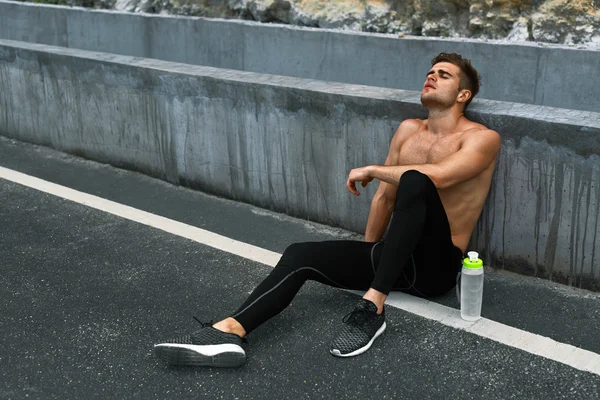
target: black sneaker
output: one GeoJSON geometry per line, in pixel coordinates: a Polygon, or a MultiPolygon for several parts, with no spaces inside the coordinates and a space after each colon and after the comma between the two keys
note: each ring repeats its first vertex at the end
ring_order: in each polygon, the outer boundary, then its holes
{"type": "Polygon", "coordinates": [[[339,336],[333,342],[330,349],[330,353],[335,356],[344,357],[349,357],[358,355],[368,350],[376,338],[383,333],[386,327],[384,309],[381,315],[377,314],[377,306],[370,301],[364,299],[360,299],[357,307],[343,318],[343,322],[347,324],[339,336]]]}
{"type": "Polygon", "coordinates": [[[220,331],[212,327],[210,323],[203,324],[203,328],[193,334],[173,340],[154,345],[154,352],[157,357],[172,365],[189,366],[230,367],[236,367],[240,366],[245,362],[246,356],[245,352],[241,345],[246,341],[237,335],[220,331]]]}

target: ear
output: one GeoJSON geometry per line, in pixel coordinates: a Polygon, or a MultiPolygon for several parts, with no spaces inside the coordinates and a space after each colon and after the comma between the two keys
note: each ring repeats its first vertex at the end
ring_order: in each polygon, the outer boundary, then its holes
{"type": "Polygon", "coordinates": [[[465,103],[472,97],[472,93],[471,91],[467,89],[462,89],[464,90],[460,90],[458,95],[457,98],[457,102],[460,103],[465,103]]]}

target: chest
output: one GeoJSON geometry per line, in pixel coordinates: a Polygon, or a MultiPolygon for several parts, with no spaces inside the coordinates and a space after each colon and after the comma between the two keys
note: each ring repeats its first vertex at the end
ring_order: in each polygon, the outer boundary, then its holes
{"type": "Polygon", "coordinates": [[[400,164],[416,164],[435,163],[440,161],[459,150],[460,146],[459,135],[450,135],[439,137],[430,137],[422,135],[416,135],[407,140],[402,146],[400,153],[400,164]]]}

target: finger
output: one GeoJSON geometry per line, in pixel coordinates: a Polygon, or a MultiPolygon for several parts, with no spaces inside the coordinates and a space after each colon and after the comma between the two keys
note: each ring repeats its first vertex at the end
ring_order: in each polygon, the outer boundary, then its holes
{"type": "Polygon", "coordinates": [[[358,196],[360,194],[356,188],[355,183],[355,182],[349,179],[348,178],[346,186],[350,192],[358,196]]]}

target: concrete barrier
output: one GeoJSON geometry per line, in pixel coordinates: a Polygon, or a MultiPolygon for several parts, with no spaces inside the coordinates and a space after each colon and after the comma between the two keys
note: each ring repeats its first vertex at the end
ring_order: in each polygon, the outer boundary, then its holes
{"type": "MultiPolygon", "coordinates": [[[[391,136],[399,123],[406,118],[426,117],[417,92],[318,81],[229,70],[0,40],[0,135],[41,144],[84,157],[132,169],[209,192],[308,219],[363,232],[375,185],[368,186],[365,194],[357,198],[347,192],[344,185],[350,168],[384,161],[391,136]]],[[[597,253],[600,203],[600,114],[476,99],[468,116],[500,132],[504,142],[490,196],[470,246],[481,250],[489,264],[590,289],[600,290],[600,249],[597,253]]]]}
{"type": "Polygon", "coordinates": [[[0,38],[38,43],[222,68],[409,90],[420,90],[431,59],[440,52],[458,52],[471,59],[484,78],[480,98],[599,112],[600,108],[600,86],[591,84],[600,64],[600,52],[558,46],[542,47],[535,43],[526,44],[492,43],[476,40],[460,39],[456,40],[412,37],[400,39],[393,35],[366,34],[240,21],[136,14],[0,1],[0,38]]]}

